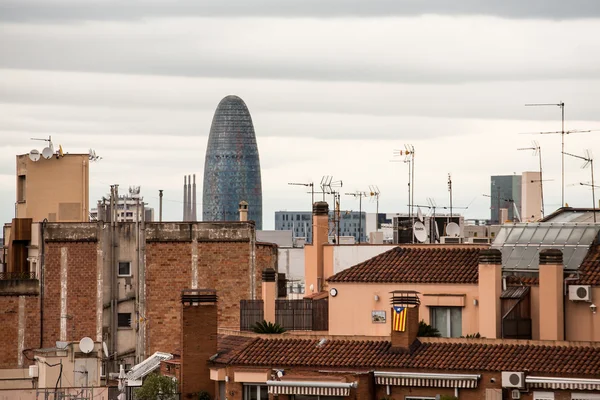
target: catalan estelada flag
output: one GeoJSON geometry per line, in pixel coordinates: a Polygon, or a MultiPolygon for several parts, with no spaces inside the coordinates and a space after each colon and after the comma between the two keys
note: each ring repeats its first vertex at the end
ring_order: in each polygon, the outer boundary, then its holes
{"type": "Polygon", "coordinates": [[[407,311],[406,307],[398,306],[393,306],[393,330],[396,331],[404,332],[406,328],[407,315],[407,311]]]}

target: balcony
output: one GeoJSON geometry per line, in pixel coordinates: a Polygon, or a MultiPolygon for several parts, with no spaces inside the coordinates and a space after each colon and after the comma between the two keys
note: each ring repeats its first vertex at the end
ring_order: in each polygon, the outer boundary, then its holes
{"type": "Polygon", "coordinates": [[[19,296],[23,295],[30,296],[35,296],[39,295],[39,282],[36,276],[35,272],[0,272],[0,296],[19,296]]]}

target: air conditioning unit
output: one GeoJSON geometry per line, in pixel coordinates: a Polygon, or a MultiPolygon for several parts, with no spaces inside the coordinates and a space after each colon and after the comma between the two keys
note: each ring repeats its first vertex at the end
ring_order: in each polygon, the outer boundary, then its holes
{"type": "Polygon", "coordinates": [[[514,400],[519,400],[521,396],[521,392],[517,389],[513,389],[512,391],[511,389],[511,399],[514,400]]]}
{"type": "Polygon", "coordinates": [[[523,388],[525,379],[524,372],[502,372],[502,387],[507,388],[523,388]]]}
{"type": "Polygon", "coordinates": [[[39,373],[38,370],[38,366],[36,365],[30,365],[29,368],[29,376],[30,378],[34,378],[38,377],[39,373]]]}
{"type": "Polygon", "coordinates": [[[590,302],[592,301],[591,296],[591,285],[569,285],[569,300],[574,301],[583,301],[590,302]]]}
{"type": "Polygon", "coordinates": [[[490,242],[490,238],[485,237],[481,238],[477,238],[473,237],[472,239],[471,237],[471,243],[476,244],[489,244],[490,242]]]}
{"type": "Polygon", "coordinates": [[[463,238],[459,237],[454,237],[444,236],[440,238],[440,243],[445,244],[460,244],[463,242],[463,238]]]}

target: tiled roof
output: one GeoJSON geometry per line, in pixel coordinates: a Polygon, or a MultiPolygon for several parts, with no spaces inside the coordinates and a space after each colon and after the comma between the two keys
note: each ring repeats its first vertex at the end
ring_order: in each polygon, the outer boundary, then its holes
{"type": "Polygon", "coordinates": [[[445,247],[427,246],[429,247],[397,247],[343,271],[329,278],[329,282],[366,282],[389,283],[451,283],[474,284],[478,283],[478,267],[480,246],[451,248],[445,247]]]}
{"type": "Polygon", "coordinates": [[[220,362],[227,363],[242,349],[248,344],[254,340],[254,338],[250,337],[231,335],[227,335],[219,334],[217,338],[218,358],[220,362]]]}
{"type": "Polygon", "coordinates": [[[576,282],[569,282],[572,284],[596,285],[600,285],[600,244],[593,244],[589,249],[579,269],[578,270],[580,274],[580,279],[576,282]]]}
{"type": "Polygon", "coordinates": [[[371,341],[329,340],[319,345],[320,340],[292,339],[265,339],[255,338],[227,362],[219,357],[215,362],[235,365],[281,367],[303,366],[305,367],[415,369],[465,371],[522,371],[549,374],[574,375],[581,376],[596,375],[600,368],[600,347],[586,346],[573,346],[532,343],[502,344],[493,341],[479,340],[471,342],[465,341],[433,341],[415,342],[412,353],[390,353],[391,342],[387,341],[371,341]]]}

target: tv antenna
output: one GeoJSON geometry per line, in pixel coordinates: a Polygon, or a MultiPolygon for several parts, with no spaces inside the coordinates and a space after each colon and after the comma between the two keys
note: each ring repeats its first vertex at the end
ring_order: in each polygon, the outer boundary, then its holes
{"type": "Polygon", "coordinates": [[[533,156],[539,156],[539,161],[540,179],[535,181],[537,181],[540,183],[541,203],[541,217],[544,218],[544,203],[543,180],[542,157],[541,148],[538,142],[534,140],[531,147],[522,148],[518,148],[519,151],[526,150],[533,150],[533,156]]]}
{"type": "Polygon", "coordinates": [[[368,196],[368,194],[364,192],[357,191],[353,193],[344,193],[347,195],[360,198],[359,199],[359,233],[358,237],[359,237],[358,241],[359,245],[361,243],[362,231],[362,198],[368,196]]]}
{"type": "Polygon", "coordinates": [[[89,160],[92,162],[98,161],[102,159],[102,157],[98,156],[94,150],[90,148],[89,151],[89,160]]]}
{"type": "MultiPolygon", "coordinates": [[[[414,169],[415,171],[414,159],[415,153],[414,146],[410,144],[404,144],[404,150],[394,150],[393,155],[405,158],[401,161],[408,164],[408,210],[409,218],[414,226],[414,169]]],[[[394,162],[398,162],[398,160],[391,160],[394,162]]],[[[413,242],[414,244],[414,237],[413,242]]]]}
{"type": "Polygon", "coordinates": [[[563,155],[566,155],[583,160],[584,164],[580,168],[587,168],[589,165],[591,168],[591,185],[592,189],[593,209],[593,220],[596,224],[596,215],[595,192],[594,177],[593,158],[590,150],[585,150],[585,156],[581,156],[569,153],[563,152],[563,155]]]}
{"type": "MultiPolygon", "coordinates": [[[[288,183],[288,185],[310,187],[311,189],[311,205],[309,209],[309,211],[312,215],[312,211],[314,203],[314,195],[315,193],[314,188],[314,184],[315,183],[312,182],[308,183],[288,183]]],[[[311,224],[311,232],[314,227],[313,226],[313,219],[312,217],[310,218],[311,224]]],[[[312,238],[311,241],[312,243],[312,238]]]]}
{"type": "Polygon", "coordinates": [[[334,216],[333,220],[334,224],[334,231],[336,234],[336,244],[339,244],[340,228],[340,200],[341,200],[339,191],[334,190],[334,188],[339,188],[343,187],[343,183],[341,180],[337,181],[333,181],[333,176],[323,176],[321,181],[320,186],[322,190],[323,197],[323,201],[325,201],[325,194],[333,194],[334,216]]]}
{"type": "Polygon", "coordinates": [[[376,232],[378,232],[379,224],[378,209],[379,211],[379,201],[380,191],[377,185],[370,185],[369,188],[369,195],[372,199],[374,197],[376,201],[376,232]]]}
{"type": "MultiPolygon", "coordinates": [[[[498,200],[498,223],[501,224],[500,217],[500,202],[501,200],[512,204],[515,215],[518,221],[521,222],[522,220],[514,199],[506,198],[501,198],[500,195],[500,191],[498,188],[497,202],[498,200]]],[[[485,197],[493,198],[493,196],[487,194],[483,194],[484,198],[485,197]]]]}
{"type": "Polygon", "coordinates": [[[452,203],[453,198],[452,191],[452,180],[451,175],[452,174],[448,173],[448,185],[450,204],[450,218],[454,217],[453,216],[452,203]]]}

